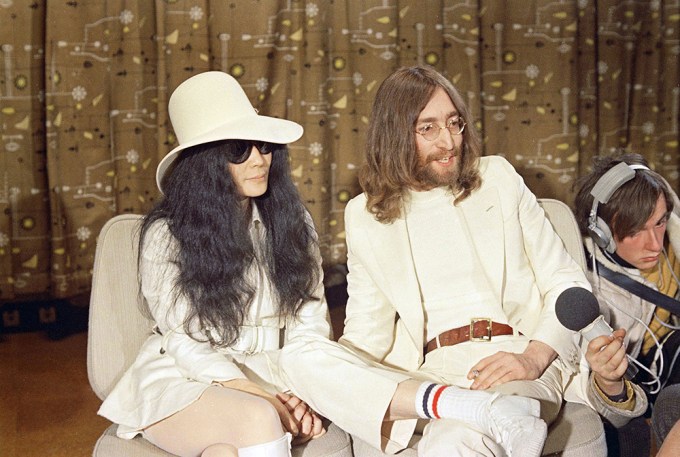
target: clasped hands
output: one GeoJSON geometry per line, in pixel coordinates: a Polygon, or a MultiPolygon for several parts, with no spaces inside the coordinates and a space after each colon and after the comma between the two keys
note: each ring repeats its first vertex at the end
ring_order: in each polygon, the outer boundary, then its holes
{"type": "Polygon", "coordinates": [[[321,417],[315,412],[304,402],[294,395],[283,393],[277,393],[276,398],[286,407],[286,414],[279,413],[283,425],[293,436],[293,445],[301,444],[321,436],[326,432],[323,426],[321,417]]]}
{"type": "Polygon", "coordinates": [[[229,381],[219,382],[222,386],[256,395],[270,402],[277,412],[284,428],[288,432],[293,436],[292,444],[297,445],[322,436],[326,431],[323,427],[322,418],[315,412],[304,402],[299,398],[294,395],[281,392],[277,393],[275,396],[265,391],[258,385],[247,379],[234,379],[229,381]]]}

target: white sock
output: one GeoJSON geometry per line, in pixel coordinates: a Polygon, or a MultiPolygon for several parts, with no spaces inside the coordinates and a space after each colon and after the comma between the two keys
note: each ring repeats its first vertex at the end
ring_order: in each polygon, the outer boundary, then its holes
{"type": "Polygon", "coordinates": [[[238,453],[239,457],[291,457],[290,445],[292,438],[291,433],[285,433],[282,437],[276,440],[269,442],[238,449],[238,453]]]}
{"type": "Polygon", "coordinates": [[[519,396],[506,396],[499,394],[425,382],[419,386],[416,394],[415,409],[420,418],[437,419],[442,418],[459,420],[486,435],[491,437],[503,447],[510,457],[537,457],[541,454],[547,434],[547,427],[544,421],[540,419],[540,405],[537,400],[519,396]]]}
{"type": "Polygon", "coordinates": [[[463,389],[455,386],[448,386],[424,381],[419,387],[417,391],[415,405],[417,414],[422,418],[429,419],[443,418],[460,420],[484,431],[488,425],[487,414],[489,401],[494,394],[484,391],[463,389]]]}

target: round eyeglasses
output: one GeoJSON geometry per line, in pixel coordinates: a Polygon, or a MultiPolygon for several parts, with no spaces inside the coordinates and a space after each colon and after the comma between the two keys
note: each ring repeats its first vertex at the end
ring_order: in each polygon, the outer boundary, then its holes
{"type": "Polygon", "coordinates": [[[227,157],[228,161],[234,164],[240,164],[246,161],[250,157],[253,146],[257,148],[261,154],[269,154],[282,146],[278,144],[260,141],[238,140],[232,140],[233,144],[227,151],[227,157]]]}
{"type": "Polygon", "coordinates": [[[463,132],[467,124],[464,119],[459,117],[460,118],[455,118],[449,119],[444,127],[440,127],[434,123],[428,123],[424,125],[417,130],[415,132],[423,136],[427,141],[433,141],[439,138],[440,133],[443,128],[448,129],[451,135],[461,135],[463,132]]]}

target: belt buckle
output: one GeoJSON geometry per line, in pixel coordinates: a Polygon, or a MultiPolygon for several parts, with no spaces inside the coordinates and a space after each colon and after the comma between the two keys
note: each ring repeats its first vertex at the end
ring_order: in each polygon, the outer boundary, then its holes
{"type": "Polygon", "coordinates": [[[492,338],[492,318],[472,318],[470,322],[470,332],[469,341],[482,342],[490,342],[492,338]],[[477,322],[481,322],[486,320],[487,324],[487,334],[479,337],[474,337],[474,326],[477,322]]]}

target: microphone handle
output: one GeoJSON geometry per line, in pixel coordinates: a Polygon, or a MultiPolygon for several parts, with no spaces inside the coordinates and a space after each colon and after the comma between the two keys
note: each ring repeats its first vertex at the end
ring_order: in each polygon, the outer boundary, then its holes
{"type": "Polygon", "coordinates": [[[624,375],[624,378],[630,381],[636,376],[639,370],[637,366],[634,364],[633,359],[630,355],[626,354],[626,356],[628,360],[628,366],[624,375]]]}
{"type": "MultiPolygon", "coordinates": [[[[605,335],[610,335],[614,332],[609,324],[605,321],[604,317],[601,315],[590,324],[581,330],[582,335],[589,341],[597,337],[605,335]]],[[[624,375],[627,380],[632,380],[639,371],[632,361],[632,359],[627,353],[628,362],[628,366],[624,375]]]]}
{"type": "Polygon", "coordinates": [[[591,341],[597,337],[605,335],[611,335],[613,332],[613,330],[609,324],[607,323],[602,315],[600,315],[591,323],[585,327],[581,331],[582,335],[586,338],[587,341],[591,341]]]}

